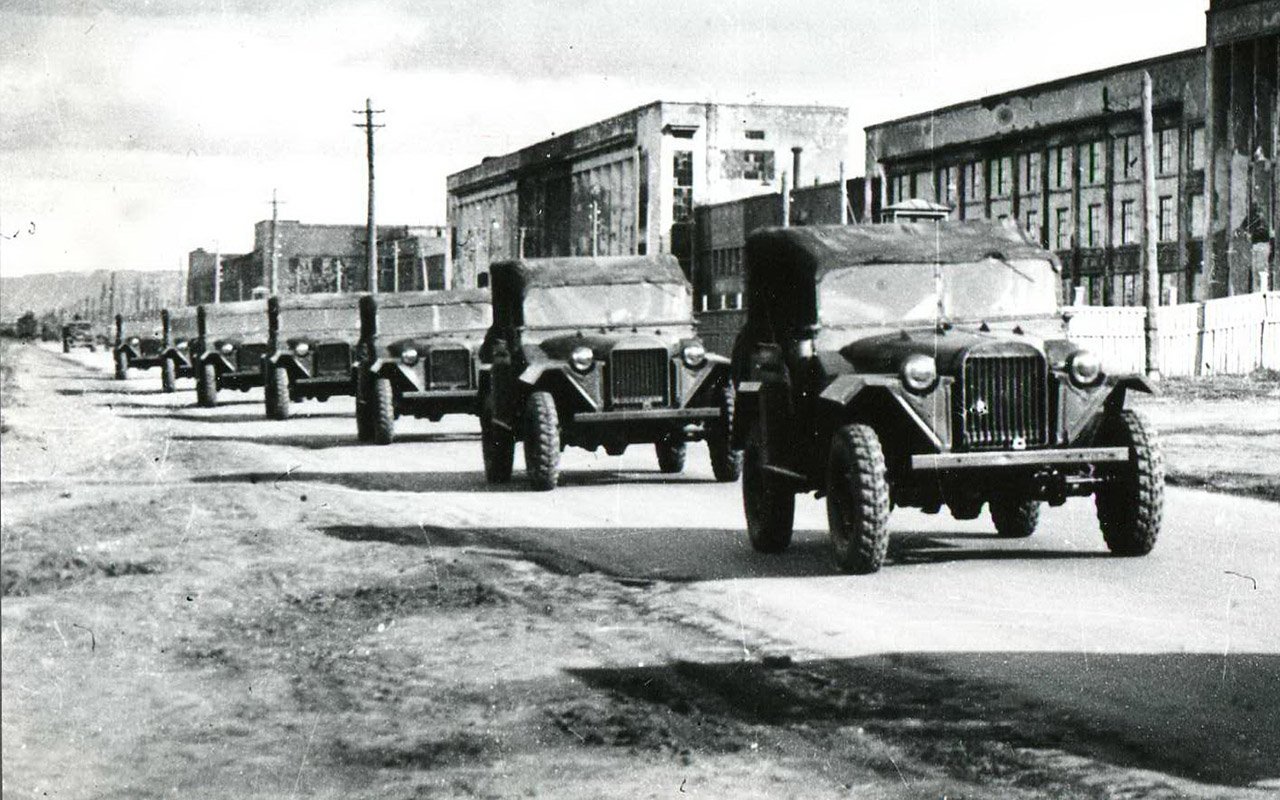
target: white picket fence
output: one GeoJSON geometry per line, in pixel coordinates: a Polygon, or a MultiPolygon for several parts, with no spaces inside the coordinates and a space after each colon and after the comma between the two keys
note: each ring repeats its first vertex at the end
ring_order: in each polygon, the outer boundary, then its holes
{"type": "MultiPolygon", "coordinates": [[[[1263,292],[1195,303],[1161,307],[1157,311],[1159,354],[1158,363],[1161,373],[1168,376],[1187,376],[1221,374],[1246,374],[1258,368],[1280,369],[1280,292],[1263,292]]],[[[1071,339],[1099,353],[1107,370],[1114,373],[1143,371],[1145,367],[1145,308],[1073,306],[1067,332],[1071,339]]]]}

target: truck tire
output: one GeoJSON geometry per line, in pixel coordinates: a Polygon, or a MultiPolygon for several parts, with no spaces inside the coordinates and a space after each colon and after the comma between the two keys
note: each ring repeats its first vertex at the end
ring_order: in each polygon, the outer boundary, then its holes
{"type": "Polygon", "coordinates": [[[834,434],[828,460],[827,477],[827,511],[830,535],[837,566],[845,572],[855,574],[871,574],[881,569],[888,544],[889,490],[882,447],[874,429],[864,424],[851,424],[838,429],[834,434]]]}
{"type": "Polygon", "coordinates": [[[753,549],[762,553],[780,553],[788,547],[792,538],[794,522],[795,493],[775,476],[768,473],[764,468],[767,464],[763,433],[757,422],[748,435],[747,445],[743,453],[742,492],[749,541],[753,549]]]}
{"type": "Polygon", "coordinates": [[[115,354],[115,380],[125,380],[128,375],[129,363],[128,354],[122,350],[118,350],[115,354]]]}
{"type": "Polygon", "coordinates": [[[1154,430],[1143,416],[1132,410],[1123,410],[1104,420],[1100,438],[1102,446],[1128,446],[1132,459],[1095,492],[1095,503],[1100,527],[1108,549],[1117,556],[1140,556],[1148,554],[1154,547],[1161,527],[1164,495],[1164,468],[1162,452],[1154,430]]]}
{"type": "Polygon", "coordinates": [[[480,417],[484,471],[486,481],[491,484],[507,483],[511,478],[513,466],[515,444],[514,437],[510,430],[494,424],[494,405],[491,395],[487,395],[481,404],[480,417]]]}
{"type": "Polygon", "coordinates": [[[176,386],[176,364],[172,359],[166,358],[161,365],[161,383],[162,392],[167,393],[174,393],[176,386]]]}
{"type": "Polygon", "coordinates": [[[370,416],[373,423],[373,441],[380,445],[386,445],[394,442],[395,430],[394,392],[390,379],[380,376],[374,376],[372,381],[370,401],[371,405],[370,416]]]}
{"type": "Polygon", "coordinates": [[[197,384],[197,402],[200,407],[215,407],[217,403],[218,388],[217,381],[217,368],[212,362],[205,362],[198,367],[197,384]]]}
{"type": "Polygon", "coordinates": [[[360,367],[353,373],[353,380],[355,384],[355,413],[358,442],[371,442],[374,437],[374,423],[372,414],[373,404],[370,399],[372,384],[371,379],[364,368],[360,367]]]}
{"type": "Polygon", "coordinates": [[[732,435],[736,394],[733,384],[728,384],[721,390],[721,419],[710,425],[708,430],[707,441],[711,457],[711,462],[714,478],[720,482],[734,482],[741,477],[743,465],[743,452],[732,447],[732,435]]]}
{"type": "Polygon", "coordinates": [[[63,339],[62,344],[62,352],[65,354],[69,354],[71,349],[69,341],[67,339],[63,339]]]}
{"type": "Polygon", "coordinates": [[[290,414],[290,404],[291,400],[288,373],[287,369],[283,366],[266,363],[264,367],[264,393],[267,418],[274,420],[287,420],[290,414]]]}
{"type": "Polygon", "coordinates": [[[1037,528],[1043,503],[1037,500],[1023,499],[1016,496],[996,494],[988,499],[989,512],[999,538],[1026,538],[1031,536],[1037,528]]]}
{"type": "Polygon", "coordinates": [[[524,424],[525,429],[524,450],[527,478],[532,489],[539,491],[549,491],[555,488],[558,482],[561,449],[558,413],[553,396],[547,391],[533,391],[526,401],[524,424]]]}
{"type": "Polygon", "coordinates": [[[666,474],[675,474],[680,473],[684,470],[687,452],[687,442],[670,437],[665,437],[654,444],[660,471],[666,474]]]}

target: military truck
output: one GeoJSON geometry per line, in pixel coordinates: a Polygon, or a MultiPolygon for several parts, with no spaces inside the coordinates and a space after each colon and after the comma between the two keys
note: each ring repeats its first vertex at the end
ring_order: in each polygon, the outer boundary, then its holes
{"type": "Polygon", "coordinates": [[[477,414],[477,398],[483,370],[477,355],[491,316],[489,291],[481,289],[458,290],[369,295],[360,300],[360,341],[356,415],[358,439],[384,445],[394,441],[396,418],[405,414],[438,422],[446,413],[477,414]]]}
{"type": "Polygon", "coordinates": [[[162,391],[168,393],[173,392],[176,387],[176,379],[195,377],[195,365],[199,355],[199,333],[196,307],[188,306],[179,306],[162,310],[162,330],[164,346],[162,357],[162,391]]]}
{"type": "Polygon", "coordinates": [[[1139,413],[1125,407],[1128,392],[1153,392],[1145,376],[1106,374],[1097,355],[1067,341],[1060,303],[1060,263],[1019,230],[989,221],[772,228],[752,235],[746,246],[747,316],[733,353],[739,412],[733,438],[746,451],[742,488],[748,536],[755,550],[776,554],[791,543],[795,494],[809,491],[826,498],[830,538],[836,564],[848,573],[874,573],[886,557],[890,508],[904,505],[935,514],[945,505],[956,519],[975,519],[987,505],[998,536],[1029,537],[1037,527],[1042,505],[1061,506],[1069,497],[1093,495],[1105,544],[1116,555],[1137,556],[1151,552],[1161,528],[1164,466],[1155,431],[1139,413]]]}
{"type": "Polygon", "coordinates": [[[90,321],[77,319],[64,324],[61,331],[62,347],[63,353],[68,353],[75,348],[85,348],[92,352],[97,352],[98,338],[93,329],[93,325],[90,321]]]}
{"type": "Polygon", "coordinates": [[[161,317],[158,309],[126,315],[116,315],[113,355],[115,364],[115,379],[126,380],[130,369],[148,369],[162,365],[164,346],[161,317]]]}
{"type": "Polygon", "coordinates": [[[292,401],[310,398],[325,401],[336,395],[355,395],[355,349],[360,333],[359,294],[317,294],[273,297],[268,300],[268,353],[265,366],[264,385],[267,418],[279,420],[288,419],[292,401]]]}
{"type": "Polygon", "coordinates": [[[199,305],[197,312],[197,323],[200,342],[200,352],[195,364],[198,405],[205,407],[216,407],[219,391],[223,389],[247,390],[263,385],[264,362],[268,351],[268,322],[265,300],[255,299],[235,302],[199,305]]]}
{"type": "Polygon", "coordinates": [[[738,478],[742,456],[729,445],[734,399],[727,358],[708,352],[694,334],[690,286],[673,256],[534,259],[493,264],[491,271],[494,316],[482,356],[491,366],[490,379],[483,388],[481,418],[485,475],[490,482],[505,482],[511,475],[515,440],[523,442],[528,483],[536,490],[551,490],[558,484],[561,449],[569,445],[620,455],[633,443],[653,444],[661,472],[678,473],[684,468],[687,441],[707,440],[715,479],[729,482],[738,478]]]}

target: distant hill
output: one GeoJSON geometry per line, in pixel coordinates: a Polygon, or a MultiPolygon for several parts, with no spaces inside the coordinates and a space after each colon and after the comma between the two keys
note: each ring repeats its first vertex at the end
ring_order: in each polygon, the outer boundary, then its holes
{"type": "Polygon", "coordinates": [[[177,271],[115,271],[115,298],[112,304],[112,272],[106,269],[89,272],[68,272],[0,278],[0,320],[13,321],[27,311],[33,311],[38,317],[52,313],[68,319],[79,313],[82,318],[108,320],[113,306],[116,313],[130,313],[151,308],[157,309],[179,303],[181,292],[181,274],[177,271]]]}

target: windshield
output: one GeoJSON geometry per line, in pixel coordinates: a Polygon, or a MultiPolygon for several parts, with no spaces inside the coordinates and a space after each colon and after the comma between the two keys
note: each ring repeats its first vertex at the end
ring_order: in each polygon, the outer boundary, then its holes
{"type": "Polygon", "coordinates": [[[524,324],[536,327],[617,326],[689,321],[692,313],[691,298],[684,284],[629,283],[582,286],[535,287],[528,290],[524,303],[524,324]]]}
{"type": "Polygon", "coordinates": [[[489,304],[469,303],[449,303],[443,304],[397,306],[389,305],[378,308],[378,336],[413,336],[444,332],[460,332],[487,328],[490,322],[490,308],[489,304]]]}
{"type": "Polygon", "coordinates": [[[1011,262],[994,259],[957,264],[878,264],[856,266],[830,272],[821,279],[818,289],[819,320],[823,325],[845,325],[880,324],[906,321],[961,320],[1052,314],[1057,311],[1059,283],[1057,274],[1048,261],[1024,259],[1011,262]]]}

